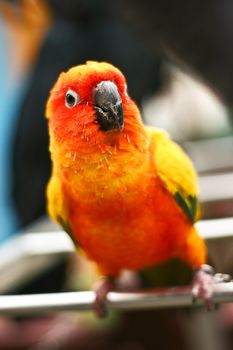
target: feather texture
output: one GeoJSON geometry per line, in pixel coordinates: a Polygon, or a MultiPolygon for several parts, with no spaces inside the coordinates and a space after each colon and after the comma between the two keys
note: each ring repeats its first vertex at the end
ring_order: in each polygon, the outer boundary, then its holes
{"type": "Polygon", "coordinates": [[[50,148],[53,165],[52,175],[47,191],[49,213],[53,219],[60,223],[91,260],[95,261],[102,274],[109,276],[117,276],[123,269],[140,270],[177,258],[185,262],[194,269],[207,261],[205,244],[196,231],[193,224],[197,216],[197,199],[198,191],[196,174],[191,162],[178,145],[171,141],[167,134],[159,130],[145,127],[142,122],[138,108],[128,95],[125,79],[121,72],[110,64],[92,62],[85,65],[78,66],[61,75],[51,92],[47,107],[47,115],[49,123],[50,148]],[[116,84],[122,101],[124,114],[124,129],[107,132],[100,129],[97,122],[93,102],[93,90],[98,82],[110,80],[116,84]],[[68,89],[73,89],[78,94],[80,102],[73,108],[67,108],[65,104],[65,95],[68,89]]]}

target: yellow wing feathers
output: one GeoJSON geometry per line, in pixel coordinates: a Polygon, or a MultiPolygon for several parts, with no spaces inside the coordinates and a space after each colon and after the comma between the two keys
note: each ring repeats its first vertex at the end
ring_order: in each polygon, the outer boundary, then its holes
{"type": "Polygon", "coordinates": [[[198,193],[198,186],[197,175],[191,161],[179,145],[173,142],[164,131],[147,127],[147,132],[154,141],[154,157],[157,173],[167,190],[173,195],[177,202],[191,221],[196,221],[199,210],[197,201],[198,193]]]}
{"type": "Polygon", "coordinates": [[[62,194],[61,182],[57,176],[53,175],[51,177],[47,187],[47,199],[48,197],[47,205],[47,209],[50,217],[56,222],[61,225],[66,232],[70,234],[71,234],[70,226],[69,226],[67,218],[66,211],[64,203],[64,198],[62,194]]]}
{"type": "Polygon", "coordinates": [[[61,193],[61,186],[60,182],[58,178],[54,176],[51,176],[50,180],[47,187],[47,199],[48,197],[47,205],[47,209],[50,216],[54,221],[58,222],[58,216],[62,214],[63,208],[63,201],[61,193]]]}

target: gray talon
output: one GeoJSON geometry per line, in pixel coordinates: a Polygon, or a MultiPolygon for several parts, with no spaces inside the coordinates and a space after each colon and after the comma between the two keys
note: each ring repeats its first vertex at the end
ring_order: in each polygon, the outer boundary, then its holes
{"type": "Polygon", "coordinates": [[[214,282],[217,283],[230,282],[231,280],[231,275],[227,274],[220,273],[216,273],[214,276],[214,282]]]}

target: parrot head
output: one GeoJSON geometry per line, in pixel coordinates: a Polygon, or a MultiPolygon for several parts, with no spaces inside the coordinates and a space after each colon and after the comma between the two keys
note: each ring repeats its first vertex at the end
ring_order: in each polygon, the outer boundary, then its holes
{"type": "Polygon", "coordinates": [[[58,143],[69,145],[69,148],[78,153],[84,153],[93,152],[93,148],[102,150],[133,139],[138,130],[142,128],[142,124],[137,106],[130,98],[127,93],[127,87],[125,77],[117,68],[110,64],[105,62],[99,62],[89,61],[85,64],[76,66],[66,72],[61,74],[51,91],[47,104],[46,114],[49,121],[49,125],[50,137],[55,138],[58,143]]]}

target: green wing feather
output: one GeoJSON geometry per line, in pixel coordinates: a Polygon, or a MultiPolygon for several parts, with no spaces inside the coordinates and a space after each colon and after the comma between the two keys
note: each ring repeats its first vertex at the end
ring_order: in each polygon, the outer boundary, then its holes
{"type": "Polygon", "coordinates": [[[196,197],[189,195],[184,199],[180,193],[178,192],[177,191],[174,195],[175,199],[178,204],[183,210],[184,212],[190,220],[191,222],[195,222],[196,219],[198,215],[198,210],[197,212],[198,206],[198,202],[197,197],[196,197]]]}

